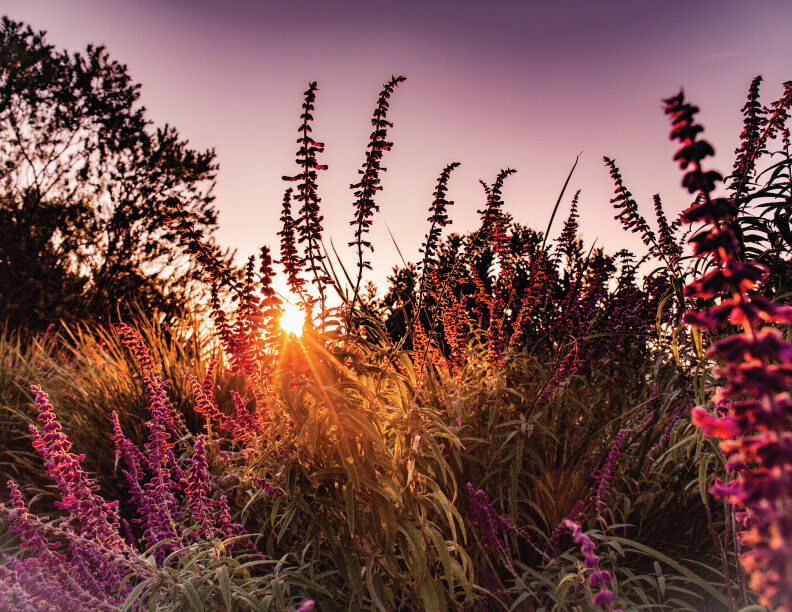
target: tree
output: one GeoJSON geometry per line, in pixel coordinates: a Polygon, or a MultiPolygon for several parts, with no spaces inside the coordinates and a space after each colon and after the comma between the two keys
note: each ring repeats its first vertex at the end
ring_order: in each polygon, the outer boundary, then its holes
{"type": "Polygon", "coordinates": [[[164,202],[170,196],[178,197],[203,231],[210,234],[217,224],[212,194],[217,168],[214,150],[199,152],[189,148],[173,126],[154,127],[138,103],[140,86],[130,79],[126,66],[110,59],[106,49],[89,45],[83,54],[56,50],[45,41],[45,34],[4,16],[0,25],[0,324],[5,320],[9,327],[36,330],[60,319],[106,318],[129,311],[135,303],[149,311],[173,318],[189,291],[196,273],[178,248],[178,236],[167,226],[164,202]]]}

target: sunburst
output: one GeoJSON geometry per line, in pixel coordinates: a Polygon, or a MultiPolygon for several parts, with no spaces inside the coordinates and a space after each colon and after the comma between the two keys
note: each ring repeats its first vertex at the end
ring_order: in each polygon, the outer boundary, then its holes
{"type": "Polygon", "coordinates": [[[282,329],[283,329],[288,333],[300,336],[302,332],[305,321],[305,313],[299,306],[287,302],[281,314],[279,322],[282,329]]]}

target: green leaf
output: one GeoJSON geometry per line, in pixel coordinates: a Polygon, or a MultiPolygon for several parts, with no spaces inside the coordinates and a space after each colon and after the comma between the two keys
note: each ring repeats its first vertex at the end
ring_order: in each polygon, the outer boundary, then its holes
{"type": "Polygon", "coordinates": [[[151,586],[148,580],[136,585],[123,602],[120,609],[120,612],[127,612],[133,609],[133,607],[137,601],[138,597],[143,593],[144,589],[151,586]]]}
{"type": "Polygon", "coordinates": [[[227,612],[231,612],[233,607],[233,601],[231,595],[231,585],[227,566],[221,565],[217,570],[216,574],[226,608],[227,612]]]}
{"type": "Polygon", "coordinates": [[[435,528],[428,527],[427,531],[432,539],[435,548],[440,558],[445,573],[446,587],[448,592],[454,592],[454,570],[446,543],[441,534],[435,528]]]}
{"type": "Polygon", "coordinates": [[[729,604],[728,598],[722,593],[708,582],[676,561],[665,555],[649,547],[629,539],[617,536],[609,535],[608,540],[614,540],[632,548],[658,560],[669,566],[715,598],[727,608],[729,604]]]}
{"type": "Polygon", "coordinates": [[[372,575],[373,571],[375,557],[374,553],[367,559],[365,571],[367,588],[376,608],[381,612],[388,612],[388,608],[384,604],[380,595],[378,592],[378,585],[375,586],[372,575]]]}
{"type": "Polygon", "coordinates": [[[340,546],[347,572],[347,577],[354,589],[360,603],[365,600],[365,593],[363,583],[361,577],[361,569],[356,552],[350,544],[340,546]]]}
{"type": "Polygon", "coordinates": [[[183,592],[189,601],[193,609],[198,612],[203,612],[204,610],[203,604],[199,596],[191,582],[187,582],[178,584],[179,589],[183,592]]]}

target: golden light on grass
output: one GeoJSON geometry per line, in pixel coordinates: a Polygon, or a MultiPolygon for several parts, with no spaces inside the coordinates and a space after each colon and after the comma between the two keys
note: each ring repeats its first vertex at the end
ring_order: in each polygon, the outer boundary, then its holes
{"type": "Polygon", "coordinates": [[[305,315],[304,311],[294,304],[287,302],[285,305],[280,317],[280,326],[287,332],[299,336],[301,335],[305,320],[305,315]]]}

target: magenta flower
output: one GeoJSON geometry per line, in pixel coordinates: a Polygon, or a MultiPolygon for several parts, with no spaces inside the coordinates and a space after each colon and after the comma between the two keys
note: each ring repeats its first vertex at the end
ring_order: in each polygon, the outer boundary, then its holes
{"type": "Polygon", "coordinates": [[[527,531],[518,529],[512,522],[501,516],[488,500],[486,493],[482,490],[475,490],[471,483],[467,483],[468,498],[471,516],[471,522],[479,528],[482,534],[484,542],[493,548],[507,565],[512,566],[511,552],[503,537],[503,533],[510,533],[526,541],[536,550],[542,554],[532,543],[527,531]]]}
{"type": "Polygon", "coordinates": [[[626,428],[619,431],[612,445],[607,458],[601,470],[597,470],[594,477],[599,483],[593,499],[595,507],[598,513],[602,514],[607,510],[607,506],[603,500],[603,497],[608,490],[615,476],[615,472],[620,468],[619,461],[622,455],[621,447],[624,438],[633,430],[626,428]]]}
{"type": "MultiPolygon", "coordinates": [[[[714,329],[729,322],[742,328],[741,332],[714,343],[707,353],[724,363],[714,372],[725,381],[712,398],[718,409],[714,416],[700,406],[692,410],[692,421],[708,435],[721,438],[720,448],[727,458],[727,468],[735,477],[727,483],[717,480],[712,489],[713,494],[723,497],[740,510],[738,515],[746,529],[740,533],[742,543],[749,548],[741,557],[741,563],[751,577],[750,586],[761,594],[760,604],[781,611],[792,612],[792,435],[788,432],[792,419],[792,401],[788,392],[792,377],[792,347],[775,328],[763,327],[764,322],[783,324],[792,323],[792,309],[748,293],[764,281],[768,270],[757,262],[737,261],[738,241],[727,222],[737,217],[738,209],[732,199],[711,197],[714,184],[722,180],[718,172],[702,170],[701,160],[714,152],[707,142],[696,140],[702,128],[692,122],[697,108],[686,103],[682,93],[666,101],[666,111],[673,119],[672,138],[683,143],[675,157],[687,171],[683,183],[698,199],[682,216],[687,223],[703,222],[704,226],[691,239],[696,256],[711,258],[715,266],[684,289],[687,297],[704,299],[719,298],[719,303],[700,312],[686,313],[685,321],[690,325],[714,329]]],[[[751,170],[745,162],[744,174],[751,170]]]]}
{"type": "Polygon", "coordinates": [[[608,587],[612,579],[612,575],[606,570],[600,569],[600,560],[596,552],[596,546],[588,536],[582,530],[581,526],[577,523],[565,518],[564,525],[571,530],[575,541],[581,546],[581,551],[584,556],[584,567],[594,570],[589,577],[589,584],[593,587],[597,587],[598,591],[593,598],[592,603],[596,606],[604,607],[609,612],[624,612],[620,609],[614,609],[611,604],[614,598],[614,594],[608,587]]]}
{"type": "Polygon", "coordinates": [[[75,455],[69,452],[71,444],[62,432],[47,395],[39,386],[32,386],[39,412],[38,420],[43,425],[41,431],[35,426],[30,426],[31,434],[33,438],[33,446],[44,460],[47,474],[56,481],[61,494],[61,501],[56,504],[80,522],[81,528],[80,532],[83,537],[91,539],[111,550],[126,551],[126,544],[119,534],[118,501],[107,502],[96,493],[98,486],[93,478],[90,478],[79,464],[85,455],[75,455]]]}

